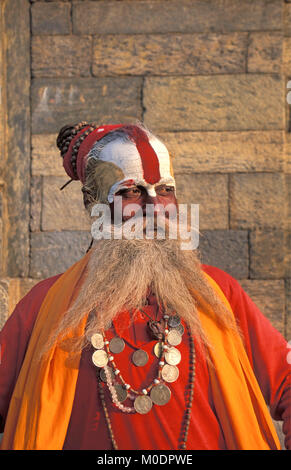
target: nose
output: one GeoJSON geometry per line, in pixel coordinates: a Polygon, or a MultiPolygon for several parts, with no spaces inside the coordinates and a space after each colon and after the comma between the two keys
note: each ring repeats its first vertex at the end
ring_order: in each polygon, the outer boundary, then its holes
{"type": "Polygon", "coordinates": [[[145,199],[144,198],[143,211],[143,215],[147,214],[146,213],[146,205],[152,204],[154,207],[154,215],[157,215],[164,212],[164,207],[161,203],[158,197],[150,195],[147,192],[145,199]]]}

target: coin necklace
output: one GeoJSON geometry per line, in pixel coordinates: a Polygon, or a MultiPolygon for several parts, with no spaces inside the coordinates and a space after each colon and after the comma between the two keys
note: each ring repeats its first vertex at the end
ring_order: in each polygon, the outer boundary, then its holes
{"type": "MultiPolygon", "coordinates": [[[[180,434],[178,438],[178,449],[185,450],[187,442],[190,423],[193,400],[194,394],[195,372],[196,358],[194,341],[190,330],[187,325],[187,331],[189,339],[189,347],[190,351],[189,364],[189,379],[188,384],[186,388],[187,392],[187,396],[186,400],[187,404],[183,419],[181,425],[180,434]]],[[[104,412],[106,423],[111,441],[114,450],[118,450],[118,446],[113,432],[112,426],[106,404],[105,399],[104,391],[101,380],[98,381],[99,393],[101,402],[104,412]]]]}
{"type": "MultiPolygon", "coordinates": [[[[165,382],[170,383],[176,381],[179,375],[179,370],[176,366],[181,360],[181,353],[175,346],[181,343],[182,335],[174,329],[168,330],[168,324],[177,327],[180,323],[179,316],[174,316],[164,315],[165,326],[163,335],[159,336],[159,340],[154,349],[154,353],[159,359],[159,365],[157,377],[152,382],[149,386],[139,391],[135,390],[130,384],[126,383],[115,363],[113,353],[120,353],[124,348],[125,344],[122,338],[118,337],[114,337],[110,342],[106,340],[104,333],[96,333],[91,338],[91,343],[96,350],[92,356],[93,363],[102,370],[100,379],[107,383],[113,403],[121,410],[128,413],[133,412],[137,412],[141,414],[147,414],[151,409],[153,404],[163,406],[171,399],[171,392],[165,382]],[[121,403],[128,398],[134,400],[134,407],[128,407],[121,403]],[[115,382],[120,379],[121,384],[115,382]]],[[[148,361],[148,356],[146,352],[142,350],[137,350],[133,355],[133,361],[136,366],[142,366],[148,361]]]]}

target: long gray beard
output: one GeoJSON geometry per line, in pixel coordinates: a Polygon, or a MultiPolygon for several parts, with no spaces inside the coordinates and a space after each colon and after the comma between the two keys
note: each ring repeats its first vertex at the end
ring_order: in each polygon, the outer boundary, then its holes
{"type": "Polygon", "coordinates": [[[157,302],[163,307],[165,312],[175,312],[185,321],[191,332],[203,347],[206,353],[210,345],[201,325],[197,307],[202,302],[204,310],[215,311],[219,323],[224,327],[232,327],[232,319],[229,313],[205,278],[196,251],[182,251],[178,240],[150,240],[140,239],[126,240],[100,240],[93,245],[84,281],[76,300],[65,314],[44,351],[48,349],[56,340],[60,341],[80,323],[82,319],[92,311],[97,313],[89,315],[86,328],[86,334],[81,338],[76,338],[73,342],[72,350],[76,352],[82,349],[88,345],[90,336],[97,331],[106,330],[111,321],[117,317],[119,312],[126,310],[138,310],[146,304],[149,289],[155,294],[157,302]]]}

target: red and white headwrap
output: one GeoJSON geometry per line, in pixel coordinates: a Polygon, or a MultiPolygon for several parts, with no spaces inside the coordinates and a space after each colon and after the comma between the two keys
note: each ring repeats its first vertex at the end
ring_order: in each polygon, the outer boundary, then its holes
{"type": "Polygon", "coordinates": [[[88,158],[94,158],[94,149],[96,142],[109,133],[119,128],[129,138],[127,139],[118,136],[113,140],[107,143],[98,154],[98,160],[112,163],[120,169],[124,177],[113,184],[109,190],[107,199],[110,204],[113,200],[113,195],[122,188],[128,188],[132,186],[143,186],[150,196],[156,196],[155,187],[164,184],[176,188],[174,176],[169,153],[165,145],[157,138],[153,134],[148,133],[139,126],[133,125],[106,125],[93,130],[84,140],[80,146],[78,153],[76,165],[77,178],[71,167],[70,155],[74,144],[86,129],[82,129],[76,136],[71,143],[67,153],[64,157],[64,166],[68,174],[74,179],[80,179],[84,185],[85,179],[85,169],[88,158]]]}

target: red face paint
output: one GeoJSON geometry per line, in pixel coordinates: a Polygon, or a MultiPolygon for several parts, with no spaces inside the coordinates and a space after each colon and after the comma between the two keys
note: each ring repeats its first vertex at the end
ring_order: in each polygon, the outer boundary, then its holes
{"type": "Polygon", "coordinates": [[[124,126],[128,134],[131,139],[135,144],[140,155],[143,169],[143,176],[145,181],[150,184],[154,184],[158,182],[161,178],[159,167],[159,160],[153,148],[150,144],[149,139],[146,133],[141,129],[135,126],[124,126]]]}
{"type": "Polygon", "coordinates": [[[143,169],[143,173],[145,181],[150,184],[154,184],[158,182],[161,178],[159,167],[159,161],[157,155],[152,147],[149,142],[144,141],[136,144],[137,149],[140,155],[143,169]]]}

